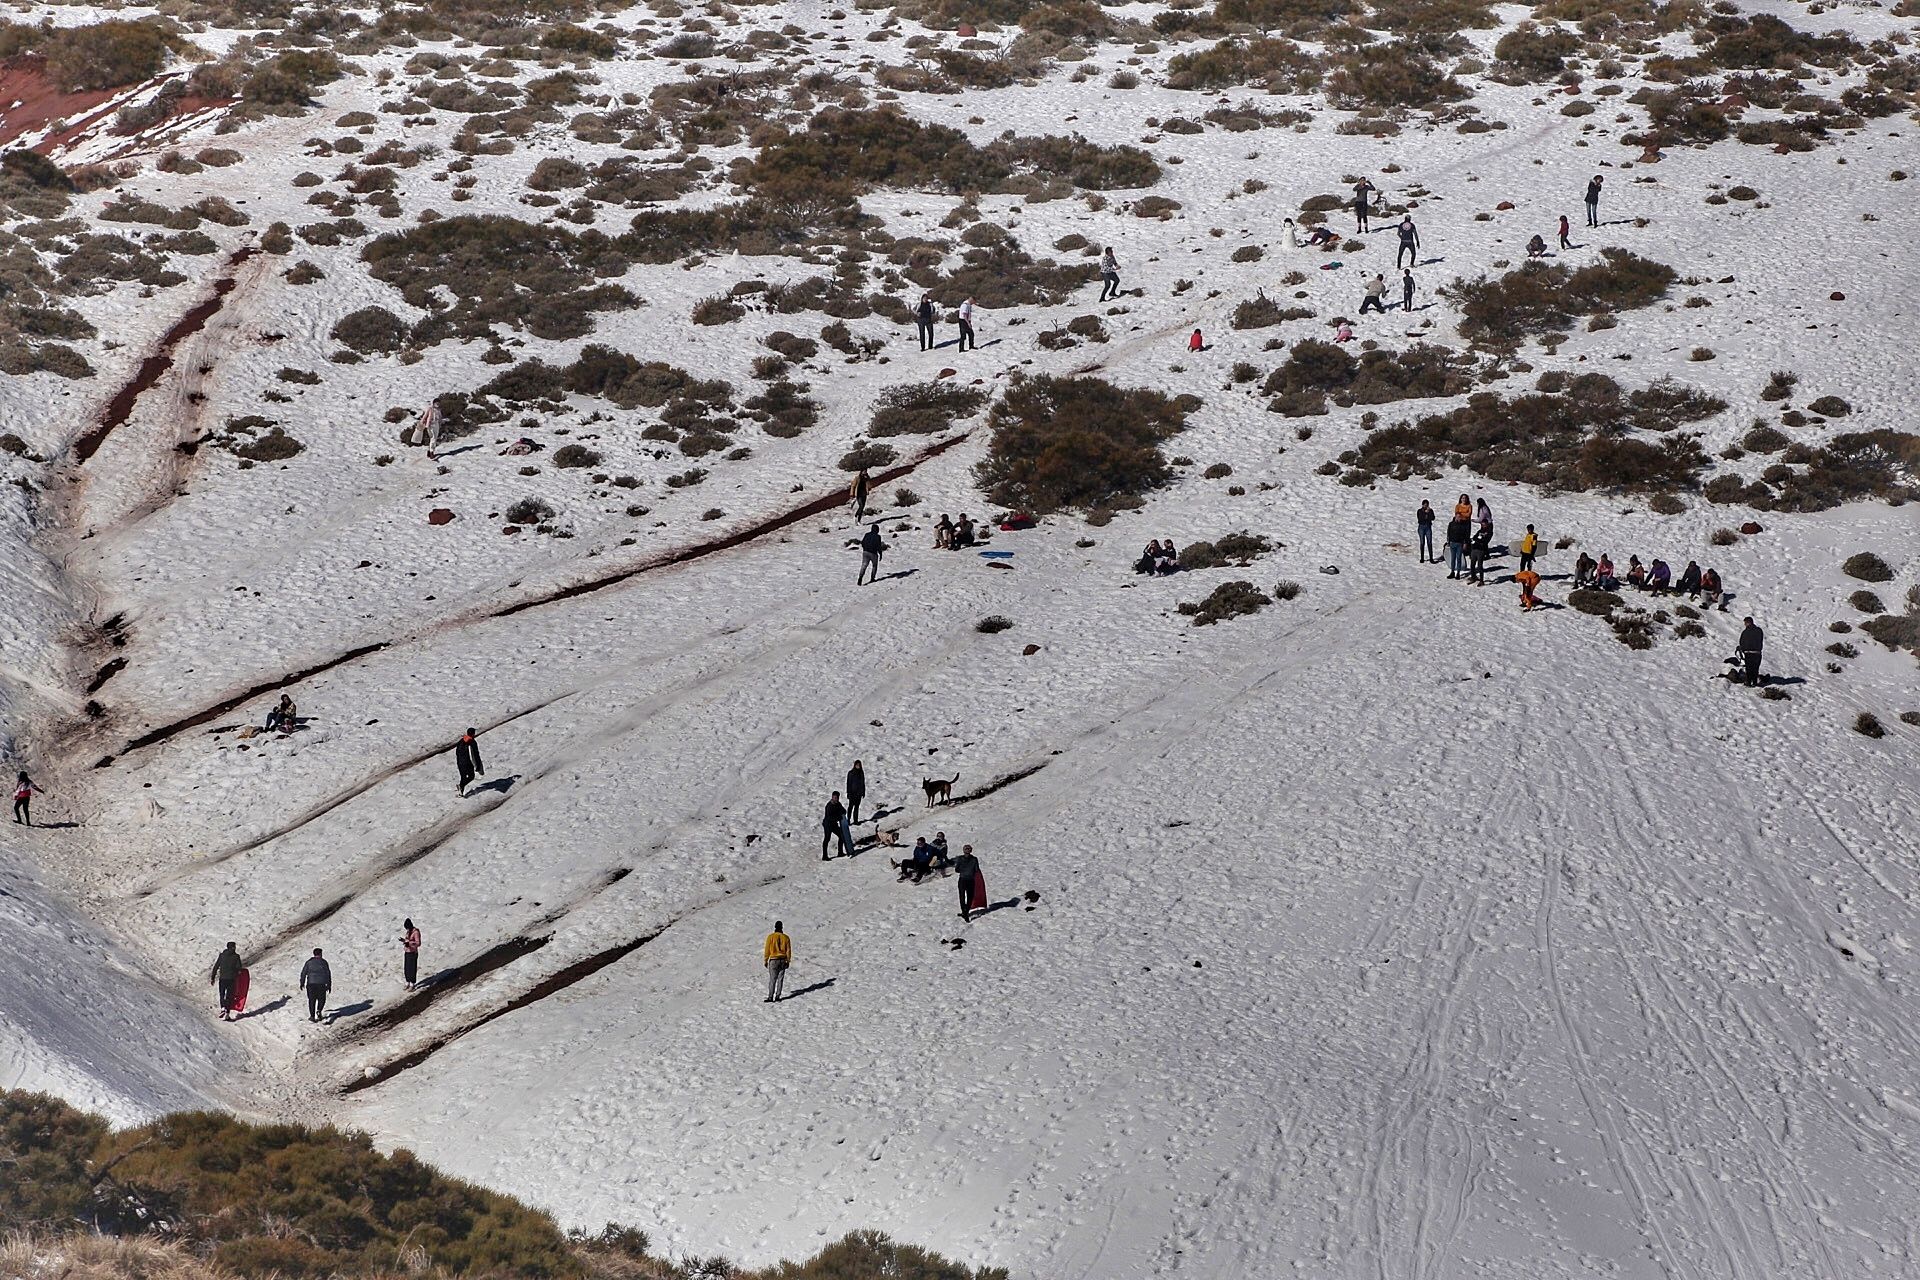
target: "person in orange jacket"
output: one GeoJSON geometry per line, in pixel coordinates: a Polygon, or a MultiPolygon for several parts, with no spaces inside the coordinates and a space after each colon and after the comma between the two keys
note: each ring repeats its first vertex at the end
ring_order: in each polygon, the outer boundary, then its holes
{"type": "Polygon", "coordinates": [[[1454,510],[1454,516],[1458,519],[1471,521],[1474,513],[1472,503],[1468,494],[1461,494],[1454,510]]]}
{"type": "Polygon", "coordinates": [[[1535,593],[1541,581],[1541,575],[1529,567],[1515,574],[1515,581],[1519,583],[1521,591],[1520,598],[1521,607],[1526,611],[1531,611],[1537,607],[1539,602],[1535,593]]]}
{"type": "Polygon", "coordinates": [[[769,975],[768,994],[763,1002],[777,1002],[781,997],[785,974],[791,962],[791,939],[783,932],[783,922],[776,921],[772,932],[766,937],[763,950],[764,963],[769,975]]]}

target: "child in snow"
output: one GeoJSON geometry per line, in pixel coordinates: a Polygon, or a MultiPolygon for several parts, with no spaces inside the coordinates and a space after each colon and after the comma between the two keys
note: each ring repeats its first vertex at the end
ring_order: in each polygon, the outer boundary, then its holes
{"type": "Polygon", "coordinates": [[[1541,581],[1541,575],[1529,568],[1523,568],[1515,576],[1515,580],[1520,586],[1520,603],[1523,611],[1531,611],[1536,608],[1539,602],[1535,593],[1541,581]]]}
{"type": "Polygon", "coordinates": [[[1201,352],[1205,346],[1201,328],[1194,328],[1188,342],[1188,348],[1190,352],[1201,352]]]}
{"type": "Polygon", "coordinates": [[[1533,525],[1529,524],[1518,545],[1520,570],[1524,571],[1532,569],[1538,541],[1533,525]]]}
{"type": "Polygon", "coordinates": [[[1571,249],[1570,236],[1570,224],[1567,215],[1561,215],[1559,219],[1558,232],[1559,248],[1564,249],[1571,249]]]}
{"type": "Polygon", "coordinates": [[[1334,338],[1335,343],[1344,343],[1354,340],[1355,335],[1349,323],[1342,319],[1338,324],[1334,338]]]}
{"type": "Polygon", "coordinates": [[[1543,258],[1547,251],[1547,246],[1543,237],[1537,233],[1531,237],[1526,247],[1527,257],[1532,258],[1543,258]]]}
{"type": "Polygon", "coordinates": [[[39,793],[25,771],[20,771],[17,777],[15,790],[13,796],[13,819],[16,824],[32,826],[30,814],[30,803],[32,796],[39,793]]]}

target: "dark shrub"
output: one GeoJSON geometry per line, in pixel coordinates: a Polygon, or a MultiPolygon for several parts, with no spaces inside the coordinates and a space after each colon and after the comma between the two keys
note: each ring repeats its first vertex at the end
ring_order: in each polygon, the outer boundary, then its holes
{"type": "Polygon", "coordinates": [[[1274,92],[1301,92],[1316,86],[1320,76],[1318,60],[1299,46],[1283,39],[1231,39],[1199,52],[1178,54],[1167,63],[1167,85],[1173,89],[1200,90],[1242,85],[1258,85],[1274,92]]]}
{"type": "Polygon", "coordinates": [[[1892,570],[1883,559],[1871,552],[1860,552],[1849,557],[1842,566],[1843,572],[1852,577],[1869,582],[1885,582],[1891,580],[1894,575],[1892,570]]]}
{"type": "Polygon", "coordinates": [[[1301,587],[1298,582],[1290,580],[1281,580],[1275,584],[1273,595],[1276,600],[1288,601],[1297,598],[1301,591],[1301,587]]]}
{"type": "Polygon", "coordinates": [[[1885,736],[1886,731],[1883,725],[1873,713],[1866,711],[1861,711],[1856,717],[1852,726],[1855,732],[1867,737],[1877,739],[1885,736]]]}
{"type": "Polygon", "coordinates": [[[390,354],[407,346],[410,330],[406,323],[393,313],[380,306],[367,306],[344,317],[332,327],[331,337],[350,349],[363,354],[390,354]]]}
{"type": "Polygon", "coordinates": [[[553,464],[558,468],[579,468],[595,466],[601,462],[601,454],[597,451],[577,443],[570,443],[559,448],[553,456],[553,464]]]}
{"type": "Polygon", "coordinates": [[[504,517],[508,523],[519,525],[539,525],[552,519],[556,513],[550,505],[540,498],[528,496],[516,501],[505,508],[504,517]]]}
{"type": "Polygon", "coordinates": [[[164,67],[169,49],[169,36],[154,22],[110,20],[98,23],[33,32],[28,38],[32,48],[46,56],[48,74],[63,91],[72,92],[115,88],[151,79],[164,67]]]}
{"type": "Polygon", "coordinates": [[[866,441],[858,443],[841,458],[838,465],[841,470],[850,472],[883,467],[895,461],[898,452],[887,443],[866,441]]]}
{"type": "Polygon", "coordinates": [[[1812,413],[1825,417],[1843,417],[1851,413],[1851,406],[1847,401],[1837,396],[1827,395],[1816,399],[1807,405],[1807,409],[1812,413]]]}
{"type": "Polygon", "coordinates": [[[1249,582],[1238,580],[1220,584],[1201,602],[1183,602],[1178,605],[1178,613],[1192,618],[1195,626],[1209,625],[1235,617],[1253,614],[1271,604],[1272,599],[1249,582]]]}
{"type": "Polygon", "coordinates": [[[985,634],[996,634],[1011,628],[1014,624],[1012,620],[1000,615],[990,615],[980,619],[975,625],[975,631],[985,634]]]}
{"type": "Polygon", "coordinates": [[[898,385],[887,388],[877,397],[867,434],[879,438],[908,434],[932,434],[950,429],[957,419],[971,416],[983,406],[987,398],[983,391],[949,381],[898,385]]]}
{"type": "Polygon", "coordinates": [[[513,402],[525,402],[562,399],[567,389],[566,372],[536,358],[521,362],[497,375],[479,389],[481,394],[513,402]]]}
{"type": "Polygon", "coordinates": [[[1509,347],[1534,334],[1566,330],[1577,317],[1644,307],[1662,299],[1677,276],[1673,269],[1621,249],[1603,249],[1603,261],[1572,270],[1558,263],[1531,262],[1499,278],[1459,279],[1441,291],[1462,310],[1460,332],[1471,340],[1509,347]]]}
{"type": "Polygon", "coordinates": [[[342,77],[345,69],[331,51],[292,50],[278,55],[256,67],[241,88],[241,96],[248,101],[271,107],[296,107],[308,105],[317,87],[342,77]]]}
{"type": "Polygon", "coordinates": [[[1260,556],[1272,551],[1272,543],[1268,538],[1243,531],[1220,538],[1215,542],[1200,541],[1188,544],[1179,550],[1178,559],[1182,569],[1205,569],[1231,565],[1244,567],[1260,556]]]}
{"type": "Polygon", "coordinates": [[[1353,108],[1368,106],[1424,108],[1469,97],[1467,88],[1438,68],[1426,53],[1410,42],[1394,41],[1358,47],[1339,60],[1327,83],[1328,98],[1338,106],[1353,108]]]}
{"type": "Polygon", "coordinates": [[[1882,614],[1886,612],[1884,603],[1876,593],[1863,589],[1850,593],[1849,602],[1852,607],[1861,612],[1869,614],[1882,614]]]}
{"type": "Polygon", "coordinates": [[[1613,592],[1584,587],[1573,590],[1568,597],[1569,606],[1583,613],[1599,616],[1608,616],[1625,602],[1621,596],[1613,592]]]}
{"type": "Polygon", "coordinates": [[[1152,390],[1120,388],[1099,378],[1042,376],[1017,381],[991,410],[988,455],[976,468],[976,477],[990,499],[1003,506],[1043,514],[1064,508],[1091,508],[1137,497],[1166,483],[1170,473],[1160,446],[1183,427],[1187,406],[1152,390]]]}

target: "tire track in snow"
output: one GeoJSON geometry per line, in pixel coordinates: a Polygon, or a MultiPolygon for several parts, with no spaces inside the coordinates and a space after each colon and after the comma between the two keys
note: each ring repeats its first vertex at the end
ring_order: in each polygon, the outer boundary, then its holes
{"type": "MultiPolygon", "coordinates": [[[[265,680],[128,739],[120,749],[95,761],[96,770],[111,767],[120,757],[167,742],[185,730],[199,727],[261,696],[285,690],[369,656],[403,645],[416,645],[455,634],[465,628],[624,585],[647,574],[676,567],[747,544],[844,505],[845,497],[837,490],[719,538],[662,552],[628,569],[550,589],[513,601],[486,606],[441,620],[420,631],[356,646],[332,657],[265,680]]],[[[970,429],[927,446],[907,462],[873,477],[876,486],[908,475],[971,437],[970,429]]]]}

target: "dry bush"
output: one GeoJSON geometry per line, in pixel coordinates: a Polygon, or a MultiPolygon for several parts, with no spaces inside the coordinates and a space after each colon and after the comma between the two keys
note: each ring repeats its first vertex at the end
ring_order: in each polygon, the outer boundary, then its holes
{"type": "Polygon", "coordinates": [[[1123,389],[1098,378],[1043,375],[1017,381],[990,412],[988,455],[976,466],[976,478],[992,502],[1040,515],[1066,508],[1087,509],[1134,499],[1168,482],[1170,471],[1160,446],[1182,428],[1191,404],[1148,389],[1123,389]]]}
{"type": "Polygon", "coordinates": [[[1859,552],[1849,557],[1843,564],[1842,569],[1847,575],[1863,581],[1879,583],[1889,581],[1894,577],[1893,571],[1883,558],[1872,552],[1859,552]]]}
{"type": "Polygon", "coordinates": [[[1359,46],[1338,59],[1327,82],[1328,99],[1336,105],[1349,108],[1372,106],[1383,107],[1426,108],[1470,97],[1468,89],[1439,68],[1427,53],[1409,40],[1359,46]]]}
{"type": "Polygon", "coordinates": [[[1181,615],[1191,617],[1195,626],[1210,625],[1236,617],[1254,614],[1273,603],[1271,598],[1248,581],[1236,580],[1217,585],[1201,602],[1181,602],[1176,609],[1181,615]]]}
{"type": "Polygon", "coordinates": [[[1532,335],[1566,330],[1576,318],[1644,307],[1662,299],[1678,275],[1670,268],[1622,249],[1603,249],[1602,261],[1572,270],[1562,264],[1534,261],[1497,278],[1458,279],[1441,292],[1462,311],[1461,334],[1474,341],[1508,349],[1532,335]]]}
{"type": "Polygon", "coordinates": [[[35,27],[0,24],[0,61],[26,53],[37,53],[45,58],[47,73],[64,93],[115,88],[149,80],[163,70],[170,52],[190,49],[186,41],[169,33],[158,21],[107,20],[84,25],[35,27]]]}
{"type": "Polygon", "coordinates": [[[1250,39],[1233,38],[1201,51],[1177,54],[1167,65],[1166,83],[1171,88],[1187,90],[1215,89],[1241,85],[1256,85],[1274,92],[1304,92],[1320,84],[1320,63],[1311,53],[1290,41],[1276,38],[1250,39]]]}
{"type": "Polygon", "coordinates": [[[1337,404],[1382,404],[1404,399],[1457,395],[1470,390],[1469,363],[1445,348],[1421,343],[1401,352],[1377,349],[1354,356],[1339,344],[1309,338],[1293,344],[1287,362],[1271,372],[1262,388],[1267,395],[1285,398],[1286,403],[1275,411],[1283,412],[1302,403],[1302,397],[1331,396],[1337,404]]]}
{"type": "Polygon", "coordinates": [[[958,419],[973,416],[985,403],[988,395],[979,389],[945,381],[894,386],[884,389],[877,398],[867,434],[879,438],[908,434],[921,435],[938,433],[950,429],[958,419]]]}
{"type": "Polygon", "coordinates": [[[1464,467],[1495,480],[1538,484],[1550,490],[1620,489],[1647,492],[1694,488],[1708,460],[1695,436],[1669,433],[1654,443],[1619,434],[1629,410],[1617,384],[1602,374],[1576,376],[1560,394],[1532,393],[1504,400],[1491,392],[1476,393],[1461,408],[1372,432],[1357,449],[1357,465],[1375,474],[1405,479],[1443,465],[1464,467]]]}
{"type": "Polygon", "coordinates": [[[581,337],[592,330],[594,311],[625,309],[638,304],[634,295],[622,286],[602,282],[625,274],[631,261],[609,237],[593,231],[576,234],[559,227],[535,225],[498,215],[448,217],[375,238],[361,253],[373,278],[397,287],[409,303],[431,313],[416,340],[436,341],[443,337],[483,338],[497,323],[523,328],[537,337],[553,340],[581,337]],[[450,307],[439,295],[442,290],[456,295],[450,307]]]}
{"type": "Polygon", "coordinates": [[[1228,566],[1245,567],[1274,548],[1271,540],[1262,535],[1255,535],[1243,530],[1212,541],[1197,541],[1180,548],[1178,559],[1182,569],[1204,569],[1228,566]]]}

